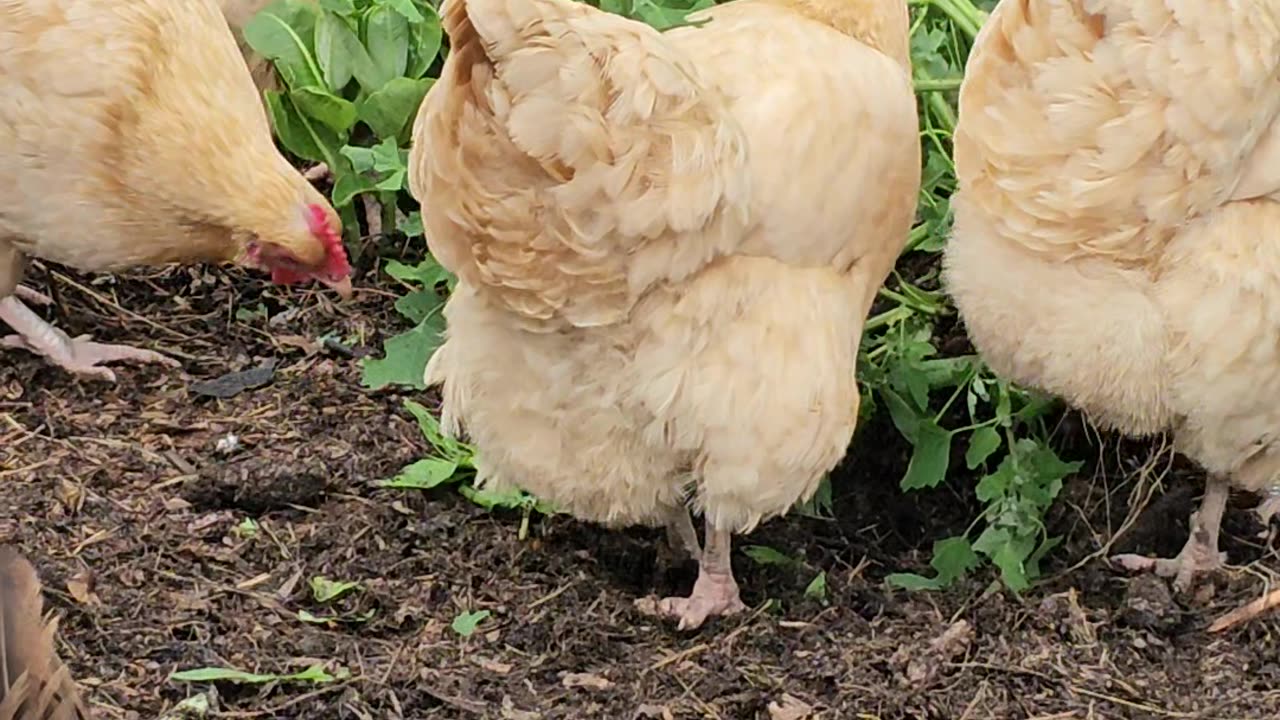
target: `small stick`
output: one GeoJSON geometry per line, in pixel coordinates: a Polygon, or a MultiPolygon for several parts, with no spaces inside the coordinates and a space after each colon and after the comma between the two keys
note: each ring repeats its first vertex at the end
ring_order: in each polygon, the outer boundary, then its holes
{"type": "Polygon", "coordinates": [[[1250,621],[1264,613],[1280,605],[1280,587],[1261,597],[1222,616],[1213,622],[1208,629],[1213,633],[1221,632],[1243,623],[1250,621]]]}

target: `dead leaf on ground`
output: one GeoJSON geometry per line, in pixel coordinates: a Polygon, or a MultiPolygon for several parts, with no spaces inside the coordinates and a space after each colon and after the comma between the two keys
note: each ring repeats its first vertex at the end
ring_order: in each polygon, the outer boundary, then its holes
{"type": "Polygon", "coordinates": [[[805,720],[813,715],[814,709],[811,705],[789,694],[784,694],[779,700],[771,701],[767,707],[771,720],[805,720]]]}
{"type": "Polygon", "coordinates": [[[565,688],[581,688],[600,691],[613,687],[614,683],[606,678],[592,673],[568,673],[563,676],[562,683],[565,688]]]}
{"type": "Polygon", "coordinates": [[[66,588],[73,599],[78,603],[84,605],[93,605],[101,603],[93,589],[95,584],[93,576],[86,571],[82,571],[66,581],[66,588]]]}

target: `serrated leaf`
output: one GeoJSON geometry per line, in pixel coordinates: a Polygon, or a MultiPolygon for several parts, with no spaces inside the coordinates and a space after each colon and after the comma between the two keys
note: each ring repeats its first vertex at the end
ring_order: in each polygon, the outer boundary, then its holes
{"type": "Polygon", "coordinates": [[[427,362],[444,341],[441,335],[443,323],[435,324],[429,319],[411,330],[396,336],[384,342],[384,357],[380,359],[367,358],[363,361],[362,384],[367,388],[376,390],[393,384],[402,385],[420,390],[425,389],[423,375],[427,362]]]}
{"type": "Polygon", "coordinates": [[[936,424],[932,419],[924,419],[919,424],[916,431],[913,453],[906,472],[901,481],[901,487],[904,491],[935,487],[945,478],[949,463],[952,433],[936,424]]]}
{"type": "Polygon", "coordinates": [[[968,448],[965,457],[968,469],[973,470],[984,464],[987,459],[999,448],[1002,442],[1002,437],[998,431],[988,426],[979,428],[970,435],[968,448]]]}
{"type": "Polygon", "coordinates": [[[988,526],[979,537],[971,546],[974,551],[991,557],[1002,547],[1010,541],[1011,537],[1009,530],[995,526],[988,526]]]}
{"type": "Polygon", "coordinates": [[[930,564],[938,573],[937,579],[940,585],[944,587],[949,586],[956,580],[962,577],[972,569],[977,566],[980,560],[966,536],[955,536],[936,542],[933,547],[933,557],[930,564]]]}

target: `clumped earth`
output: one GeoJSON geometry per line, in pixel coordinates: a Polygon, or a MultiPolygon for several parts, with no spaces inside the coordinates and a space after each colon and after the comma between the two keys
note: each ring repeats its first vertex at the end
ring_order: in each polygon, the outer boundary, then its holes
{"type": "Polygon", "coordinates": [[[346,305],[317,290],[279,290],[235,272],[184,268],[104,279],[36,269],[36,287],[57,292],[65,330],[167,350],[183,361],[186,375],[152,367],[126,368],[117,386],[80,382],[24,353],[0,355],[0,542],[17,543],[39,568],[51,607],[63,616],[60,651],[84,686],[100,718],[158,718],[202,693],[214,718],[655,718],[883,719],[912,718],[1270,718],[1280,714],[1280,619],[1268,615],[1219,635],[1206,632],[1212,619],[1262,593],[1280,564],[1242,497],[1229,511],[1223,544],[1235,566],[1189,597],[1173,596],[1163,579],[1124,577],[1097,558],[1101,550],[1177,552],[1200,489],[1199,474],[1144,445],[1092,438],[1074,416],[1064,418],[1059,434],[1062,455],[1092,461],[1065,489],[1049,530],[1066,538],[1048,562],[1049,579],[1020,598],[992,587],[988,570],[945,593],[905,593],[883,583],[891,571],[924,571],[933,541],[964,530],[978,509],[962,475],[935,491],[904,495],[896,489],[908,452],[889,425],[873,422],[861,430],[849,463],[834,476],[835,520],[794,516],[769,523],[741,544],[767,545],[802,560],[802,568],[757,564],[739,552],[734,559],[751,611],[685,635],[632,609],[644,594],[688,591],[694,570],[661,562],[656,530],[607,531],[562,517],[537,518],[521,540],[518,515],[486,513],[449,490],[430,493],[389,490],[377,484],[425,452],[419,431],[401,408],[405,393],[361,389],[358,360],[398,327],[386,290],[366,289],[346,305]],[[172,672],[212,666],[288,675],[318,664],[336,678],[332,682],[186,683],[169,679],[172,672]],[[193,385],[275,360],[274,372],[228,398],[196,394],[193,385]],[[315,576],[360,583],[360,589],[322,605],[309,586],[315,576]],[[1146,477],[1163,477],[1163,487],[1112,544],[1134,497],[1145,497],[1146,477]],[[468,638],[450,627],[460,612],[490,611],[468,638]],[[828,574],[826,602],[804,598],[804,588],[820,569],[828,574]]]}

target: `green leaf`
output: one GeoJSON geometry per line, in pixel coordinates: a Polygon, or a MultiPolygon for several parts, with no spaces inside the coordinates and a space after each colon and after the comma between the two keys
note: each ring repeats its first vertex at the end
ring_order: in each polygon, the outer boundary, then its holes
{"type": "Polygon", "coordinates": [[[324,576],[315,576],[310,579],[309,584],[315,601],[322,604],[336,599],[359,588],[359,583],[348,581],[333,581],[324,576]]]}
{"type": "Polygon", "coordinates": [[[455,462],[461,467],[474,468],[473,458],[474,452],[471,447],[453,438],[447,437],[443,432],[436,417],[421,405],[410,400],[406,400],[403,405],[415,418],[424,437],[432,447],[440,456],[455,462]]]}
{"type": "Polygon", "coordinates": [[[272,674],[255,674],[229,668],[219,667],[205,667],[195,669],[175,672],[168,676],[170,680],[185,682],[206,682],[225,681],[240,684],[260,684],[274,681],[280,679],[280,675],[272,674]]]}
{"type": "Polygon", "coordinates": [[[463,485],[458,488],[460,493],[474,504],[487,510],[492,510],[496,508],[514,509],[526,507],[533,501],[531,496],[515,487],[510,487],[500,490],[489,488],[479,488],[469,485],[463,485]]]}
{"type": "Polygon", "coordinates": [[[758,545],[751,545],[743,548],[743,552],[756,563],[769,566],[795,567],[801,565],[799,561],[771,547],[758,545]]]}
{"type": "Polygon", "coordinates": [[[384,342],[384,359],[366,358],[363,363],[362,385],[370,389],[378,389],[394,384],[402,385],[421,390],[426,388],[422,377],[427,363],[443,342],[441,334],[443,321],[436,323],[430,319],[409,331],[398,335],[384,342]]]}
{"type": "Polygon", "coordinates": [[[319,86],[323,84],[322,73],[315,60],[311,39],[315,37],[315,28],[321,14],[315,5],[301,0],[278,0],[256,14],[243,30],[244,41],[254,50],[273,61],[277,70],[289,87],[319,86]]]}
{"type": "Polygon", "coordinates": [[[901,481],[901,487],[904,491],[935,487],[945,478],[949,463],[952,433],[940,427],[930,418],[921,421],[917,429],[913,453],[906,472],[901,481]]]}
{"type": "Polygon", "coordinates": [[[936,590],[941,589],[941,585],[937,579],[924,577],[924,576],[912,573],[894,573],[886,576],[886,581],[891,585],[913,592],[917,591],[936,590]]]}
{"type": "Polygon", "coordinates": [[[425,490],[434,488],[453,479],[458,469],[457,463],[446,459],[428,457],[413,463],[403,468],[399,474],[389,480],[380,483],[383,487],[403,489],[412,489],[425,490]]]}
{"type": "Polygon", "coordinates": [[[424,17],[418,6],[411,0],[385,0],[388,6],[394,9],[408,20],[415,23],[423,21],[424,17]]]}
{"type": "Polygon", "coordinates": [[[314,125],[302,116],[290,98],[276,91],[267,91],[265,95],[268,111],[275,132],[282,145],[291,153],[299,157],[317,162],[333,163],[336,151],[342,144],[342,139],[323,126],[314,125]]]}
{"type": "Polygon", "coordinates": [[[349,145],[342,148],[339,162],[335,163],[331,168],[335,179],[332,194],[332,201],[336,207],[348,207],[358,194],[377,191],[375,185],[369,174],[357,172],[346,158],[347,151],[357,149],[349,145]]]}
{"type": "Polygon", "coordinates": [[[1010,541],[1011,535],[1008,529],[992,526],[988,526],[973,544],[972,549],[976,552],[992,557],[998,550],[1010,541]]]}
{"type": "Polygon", "coordinates": [[[392,79],[403,76],[407,68],[409,43],[409,24],[406,15],[389,5],[376,6],[366,17],[365,34],[365,44],[383,82],[375,87],[366,86],[366,90],[375,91],[392,79]]]}
{"type": "Polygon", "coordinates": [[[477,612],[463,612],[456,616],[451,625],[452,630],[459,635],[465,638],[470,637],[476,630],[480,623],[491,615],[490,611],[486,610],[482,610],[477,612]]]}
{"type": "Polygon", "coordinates": [[[999,448],[1002,442],[1002,438],[999,431],[989,426],[976,429],[970,436],[968,448],[965,457],[967,467],[971,470],[978,468],[999,448]]]}
{"type": "Polygon", "coordinates": [[[804,591],[804,597],[813,600],[821,602],[825,602],[827,597],[827,577],[825,571],[820,571],[808,585],[804,591]]]}
{"type": "Polygon", "coordinates": [[[356,36],[344,21],[337,16],[326,12],[318,20],[315,32],[315,41],[317,58],[327,86],[334,93],[340,92],[353,78],[353,54],[366,52],[356,36]]]}
{"type": "Polygon", "coordinates": [[[297,611],[296,616],[299,621],[310,624],[316,624],[330,626],[334,624],[334,618],[320,617],[304,609],[297,611]]]}
{"type": "Polygon", "coordinates": [[[420,211],[411,211],[401,220],[398,223],[397,229],[409,238],[420,237],[424,235],[424,230],[423,223],[420,211]]]}
{"type": "Polygon", "coordinates": [[[358,105],[357,111],[359,119],[370,127],[378,137],[391,139],[404,138],[410,132],[412,123],[424,97],[435,81],[431,78],[419,79],[397,77],[390,80],[378,89],[372,92],[358,105]]]}
{"type": "Polygon", "coordinates": [[[301,112],[310,117],[320,121],[336,133],[343,133],[352,127],[357,119],[357,110],[353,103],[338,97],[319,87],[303,87],[290,91],[290,97],[301,112]]]}
{"type": "Polygon", "coordinates": [[[883,387],[880,394],[884,399],[892,420],[903,437],[914,444],[916,440],[919,426],[924,418],[915,408],[910,405],[895,391],[887,387],[883,387]]]}
{"type": "Polygon", "coordinates": [[[411,79],[423,78],[439,54],[442,45],[443,33],[440,19],[433,7],[425,6],[425,16],[421,22],[413,23],[410,28],[410,42],[409,61],[404,74],[411,79]]]}
{"type": "MultiPolygon", "coordinates": [[[[443,310],[445,303],[443,296],[434,289],[412,291],[397,300],[394,307],[398,312],[416,324],[421,323],[433,317],[438,317],[443,310]]],[[[435,325],[443,329],[442,323],[436,321],[435,325]]]]}
{"type": "Polygon", "coordinates": [[[956,536],[935,542],[933,548],[933,557],[930,564],[937,572],[937,578],[940,585],[949,586],[955,581],[977,566],[980,560],[966,536],[956,536]]]}
{"type": "Polygon", "coordinates": [[[320,0],[320,5],[322,8],[344,16],[348,16],[355,13],[355,5],[353,0],[320,0]]]}

